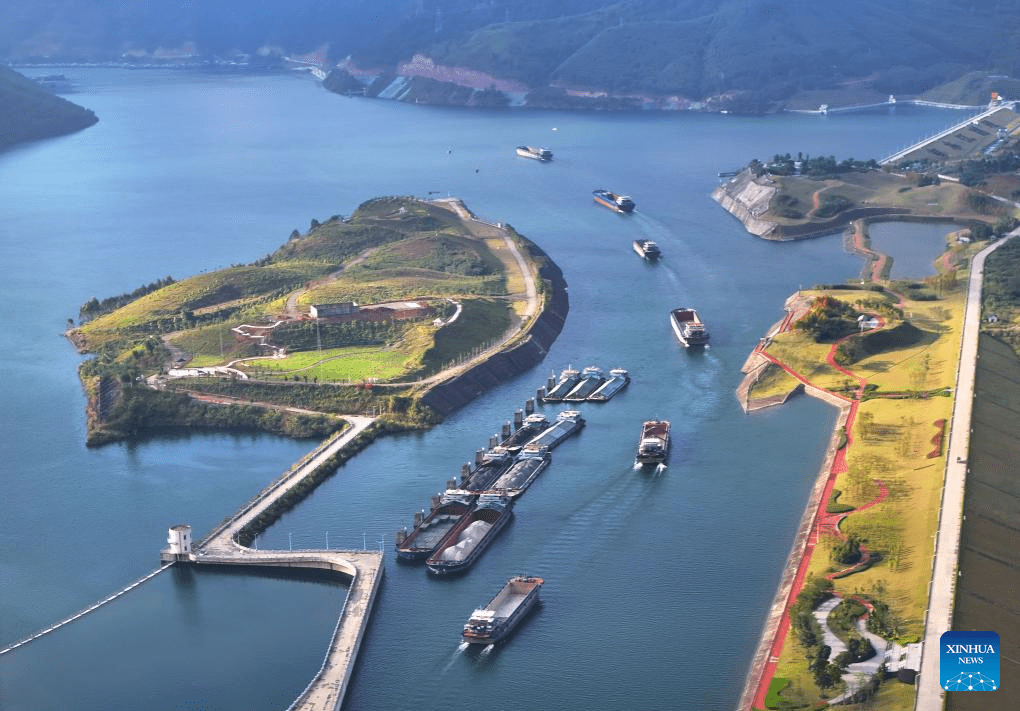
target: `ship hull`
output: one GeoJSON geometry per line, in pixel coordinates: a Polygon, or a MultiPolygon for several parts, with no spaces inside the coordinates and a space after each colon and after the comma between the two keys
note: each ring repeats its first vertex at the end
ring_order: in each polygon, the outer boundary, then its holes
{"type": "Polygon", "coordinates": [[[509,523],[513,515],[511,507],[509,503],[505,508],[493,509],[478,508],[446,536],[426,562],[429,573],[438,576],[451,576],[467,571],[509,523]],[[484,520],[492,525],[462,560],[447,560],[443,558],[444,551],[457,543],[460,535],[475,520],[484,520]]]}
{"type": "Polygon", "coordinates": [[[473,505],[462,502],[451,502],[440,506],[432,510],[419,526],[415,527],[409,535],[399,544],[395,548],[398,559],[407,562],[422,562],[429,558],[449,532],[458,526],[471,512],[473,505]]]}
{"type": "Polygon", "coordinates": [[[606,207],[616,212],[623,214],[627,214],[633,212],[635,206],[621,206],[612,201],[597,195],[592,199],[597,203],[606,207]]]}
{"type": "Polygon", "coordinates": [[[519,578],[512,578],[486,606],[485,610],[504,614],[490,629],[480,630],[472,629],[470,619],[462,635],[462,640],[470,644],[493,644],[505,640],[527,616],[532,609],[539,603],[539,592],[544,581],[540,578],[519,578]]]}
{"type": "Polygon", "coordinates": [[[679,308],[670,312],[670,322],[673,332],[680,343],[686,347],[707,345],[709,341],[709,333],[695,310],[690,308],[679,308]]]}
{"type": "Polygon", "coordinates": [[[656,261],[661,257],[661,252],[656,244],[649,240],[634,240],[633,245],[634,251],[645,260],[650,261],[656,261]]]}
{"type": "Polygon", "coordinates": [[[657,421],[648,421],[643,424],[635,458],[635,462],[642,465],[655,464],[662,464],[668,459],[670,447],[670,422],[663,420],[657,421]]]}

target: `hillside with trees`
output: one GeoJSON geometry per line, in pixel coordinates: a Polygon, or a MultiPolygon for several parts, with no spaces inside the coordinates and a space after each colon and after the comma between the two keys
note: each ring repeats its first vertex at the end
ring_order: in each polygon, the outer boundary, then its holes
{"type": "MultiPolygon", "coordinates": [[[[1020,75],[1020,43],[1012,41],[1020,30],[1020,5],[989,1],[912,0],[902,3],[855,0],[837,4],[791,0],[783,4],[754,0],[719,0],[711,5],[695,0],[558,0],[542,3],[531,0],[415,0],[381,5],[364,0],[265,0],[256,11],[240,0],[211,3],[158,3],[153,0],[112,0],[103,4],[76,0],[12,0],[0,8],[0,58],[11,61],[85,59],[110,61],[241,56],[252,58],[319,52],[331,66],[347,58],[356,66],[387,74],[420,52],[440,64],[465,67],[526,84],[532,90],[561,87],[698,100],[714,97],[753,108],[822,90],[866,90],[876,94],[921,94],[977,71],[981,77],[1020,75]]],[[[972,95],[984,84],[972,75],[946,91],[972,95]]]]}
{"type": "Polygon", "coordinates": [[[22,75],[5,67],[0,67],[0,151],[19,143],[71,133],[95,124],[98,120],[93,112],[53,95],[22,75]]]}

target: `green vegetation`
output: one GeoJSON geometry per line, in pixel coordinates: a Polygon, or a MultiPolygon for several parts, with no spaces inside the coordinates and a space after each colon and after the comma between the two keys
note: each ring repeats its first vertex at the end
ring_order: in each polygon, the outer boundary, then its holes
{"type": "MultiPolygon", "coordinates": [[[[54,95],[20,74],[0,65],[0,151],[19,143],[72,133],[95,124],[98,120],[93,112],[54,95]]],[[[0,9],[0,15],[5,13],[0,9]]]]}
{"type": "Polygon", "coordinates": [[[834,156],[822,156],[812,157],[806,154],[800,153],[794,159],[789,152],[781,155],[777,154],[767,163],[763,165],[757,161],[752,161],[751,168],[758,176],[765,173],[780,176],[790,176],[798,174],[815,178],[825,178],[856,171],[873,170],[878,168],[878,162],[873,158],[866,161],[860,161],[853,158],[848,158],[838,162],[834,156]]]}
{"type": "Polygon", "coordinates": [[[91,430],[87,442],[88,446],[97,446],[112,441],[160,432],[192,429],[238,431],[260,431],[300,438],[322,438],[341,427],[341,421],[334,417],[286,413],[248,405],[226,405],[210,406],[180,394],[157,391],[139,386],[124,387],[120,400],[103,420],[101,427],[91,430]]]}
{"type": "Polygon", "coordinates": [[[779,707],[781,700],[779,696],[785,688],[790,685],[790,678],[773,677],[770,683],[765,700],[765,706],[769,709],[775,709],[779,707]]]}
{"type": "Polygon", "coordinates": [[[96,442],[158,428],[203,426],[230,428],[246,427],[299,435],[312,425],[258,411],[244,412],[178,398],[172,393],[197,392],[226,396],[238,401],[295,406],[322,412],[385,412],[410,422],[434,422],[435,414],[418,405],[406,388],[389,389],[383,396],[372,389],[378,382],[420,379],[485,349],[520,321],[515,310],[524,290],[521,277],[507,278],[507,264],[517,265],[505,246],[504,233],[484,227],[482,239],[471,235],[454,211],[410,198],[382,198],[366,202],[348,219],[313,220],[306,235],[295,230],[282,248],[254,262],[175,281],[167,277],[120,296],[88,301],[81,310],[88,320],[67,334],[80,350],[97,354],[81,366],[81,378],[97,383],[90,391],[90,426],[105,433],[96,442]],[[415,320],[380,319],[380,311],[343,321],[303,318],[307,304],[356,300],[364,304],[426,297],[433,308],[415,320]],[[175,365],[208,366],[231,361],[251,377],[169,378],[150,415],[142,413],[139,382],[164,370],[172,358],[175,365]],[[462,312],[448,324],[435,318],[452,318],[460,303],[462,312]],[[361,383],[366,387],[335,387],[333,383],[361,383]],[[274,351],[287,357],[264,357],[274,351]]]}
{"type": "Polygon", "coordinates": [[[810,311],[794,323],[796,329],[809,335],[818,343],[835,341],[857,330],[857,322],[858,312],[850,305],[834,297],[824,295],[816,298],[810,311]]]}
{"type": "Polygon", "coordinates": [[[834,489],[830,498],[830,500],[826,507],[826,513],[844,513],[855,510],[855,507],[851,505],[838,503],[838,499],[842,495],[842,491],[838,489],[834,489]]]}

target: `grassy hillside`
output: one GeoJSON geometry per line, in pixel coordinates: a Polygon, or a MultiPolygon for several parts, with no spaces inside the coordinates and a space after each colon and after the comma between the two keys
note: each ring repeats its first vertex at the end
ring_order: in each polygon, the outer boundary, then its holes
{"type": "MultiPolygon", "coordinates": [[[[721,0],[708,4],[695,0],[552,0],[509,0],[481,3],[471,0],[417,0],[379,5],[368,0],[266,0],[255,14],[240,0],[211,3],[158,3],[153,0],[112,0],[103,4],[77,0],[12,0],[0,7],[0,58],[27,59],[80,58],[118,60],[125,55],[153,59],[193,56],[297,54],[325,47],[333,62],[350,55],[358,65],[388,71],[417,53],[426,53],[441,63],[465,66],[525,82],[535,90],[557,83],[604,90],[702,98],[735,92],[771,100],[833,88],[889,93],[922,93],[974,70],[986,75],[1020,75],[1020,45],[1013,40],[1020,28],[1020,5],[985,0],[888,3],[872,0],[823,3],[795,0],[780,4],[761,0],[721,0]]],[[[959,88],[961,94],[983,95],[985,88],[977,79],[959,88]]]]}
{"type": "Polygon", "coordinates": [[[41,88],[24,76],[0,65],[0,151],[18,143],[71,133],[95,124],[98,120],[93,112],[56,96],[41,88]]]}

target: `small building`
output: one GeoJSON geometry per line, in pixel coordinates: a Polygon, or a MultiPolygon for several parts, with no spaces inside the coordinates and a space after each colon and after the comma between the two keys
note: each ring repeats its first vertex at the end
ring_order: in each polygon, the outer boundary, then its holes
{"type": "Polygon", "coordinates": [[[186,524],[179,524],[171,527],[168,532],[168,546],[167,553],[177,559],[185,559],[190,558],[192,551],[191,526],[186,524]]]}
{"type": "Polygon", "coordinates": [[[358,303],[351,301],[326,304],[316,304],[311,306],[309,314],[311,318],[330,318],[348,316],[358,313],[359,309],[358,303]]]}

